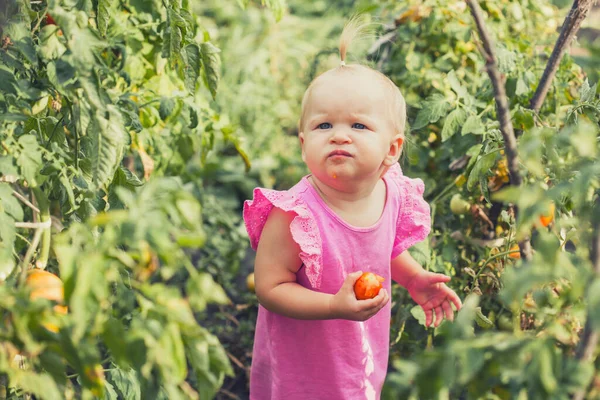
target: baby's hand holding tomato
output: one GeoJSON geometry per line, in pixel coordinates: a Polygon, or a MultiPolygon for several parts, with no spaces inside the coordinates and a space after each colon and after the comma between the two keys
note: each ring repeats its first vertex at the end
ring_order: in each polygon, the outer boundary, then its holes
{"type": "Polygon", "coordinates": [[[364,272],[354,284],[354,290],[357,300],[365,300],[373,298],[377,295],[382,287],[382,283],[385,279],[380,276],[370,272],[364,272]]]}
{"type": "MultiPolygon", "coordinates": [[[[380,288],[374,297],[363,300],[358,300],[355,291],[355,285],[359,279],[363,274],[361,270],[348,275],[339,291],[331,298],[329,306],[332,318],[344,319],[358,321],[364,321],[372,317],[384,307],[389,302],[389,294],[385,289],[380,288]]],[[[374,280],[380,285],[382,282],[375,277],[374,280]]]]}

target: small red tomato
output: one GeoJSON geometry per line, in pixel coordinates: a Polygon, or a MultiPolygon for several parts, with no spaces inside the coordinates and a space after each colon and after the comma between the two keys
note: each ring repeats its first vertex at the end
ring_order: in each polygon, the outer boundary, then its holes
{"type": "Polygon", "coordinates": [[[50,14],[46,14],[46,24],[49,25],[56,25],[56,23],[53,18],[50,14]]]}
{"type": "Polygon", "coordinates": [[[361,276],[354,284],[354,290],[357,300],[364,300],[374,298],[379,292],[382,287],[382,283],[385,279],[380,276],[370,272],[364,272],[361,276]]]}

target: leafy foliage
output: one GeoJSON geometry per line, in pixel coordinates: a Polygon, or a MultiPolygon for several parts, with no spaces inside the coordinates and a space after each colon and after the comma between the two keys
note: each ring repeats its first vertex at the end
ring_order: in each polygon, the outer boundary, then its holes
{"type": "MultiPolygon", "coordinates": [[[[423,178],[435,225],[429,240],[410,249],[414,257],[428,269],[453,275],[452,286],[467,297],[455,321],[427,331],[422,314],[402,288],[395,287],[390,367],[383,398],[565,398],[597,379],[596,366],[573,358],[584,323],[599,327],[597,278],[592,274],[589,251],[599,186],[598,129],[600,102],[592,61],[565,57],[539,114],[527,109],[566,11],[546,2],[487,0],[480,2],[495,39],[500,71],[505,79],[512,121],[519,133],[518,148],[523,187],[511,188],[493,94],[466,4],[447,0],[397,1],[183,1],[99,0],[30,2],[11,0],[0,9],[0,278],[0,312],[5,323],[0,330],[0,383],[11,397],[68,398],[215,398],[220,386],[246,395],[257,299],[243,287],[251,264],[240,216],[241,205],[256,185],[288,189],[306,171],[296,151],[299,102],[307,83],[318,73],[337,64],[335,46],[346,17],[357,10],[373,17],[388,40],[353,45],[351,56],[385,72],[398,84],[408,101],[410,129],[403,168],[410,176],[423,178]],[[53,301],[32,299],[23,278],[32,267],[46,268],[62,277],[67,314],[56,313],[53,301]],[[514,242],[531,236],[535,256],[527,263],[514,257],[514,242]],[[448,201],[456,194],[471,206],[466,213],[453,214],[448,201]],[[555,204],[550,224],[539,224],[555,204]]],[[[587,396],[598,396],[593,386],[587,396]]]]}
{"type": "MultiPolygon", "coordinates": [[[[222,236],[220,227],[203,217],[203,203],[214,204],[204,180],[210,154],[232,142],[243,160],[249,162],[238,143],[238,139],[212,101],[217,96],[222,68],[219,49],[187,1],[51,1],[34,3],[12,0],[1,8],[0,121],[0,273],[3,281],[0,308],[5,323],[1,330],[0,383],[11,397],[66,398],[211,398],[233,370],[220,340],[199,324],[209,304],[230,304],[229,297],[213,277],[209,255],[219,250],[214,240],[222,236]],[[64,285],[64,301],[69,313],[57,315],[49,301],[31,300],[23,278],[34,267],[47,269],[59,275],[64,285]]],[[[246,242],[238,236],[237,244],[242,252],[246,242]]],[[[240,222],[234,219],[227,229],[240,222]]]]}

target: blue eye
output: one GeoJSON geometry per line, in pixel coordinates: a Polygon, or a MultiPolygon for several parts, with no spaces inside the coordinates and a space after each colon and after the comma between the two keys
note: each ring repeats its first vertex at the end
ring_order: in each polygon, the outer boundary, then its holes
{"type": "Polygon", "coordinates": [[[352,128],[359,129],[367,129],[367,128],[364,124],[358,123],[354,123],[352,126],[352,128]]]}
{"type": "Polygon", "coordinates": [[[332,127],[332,125],[330,123],[326,122],[324,123],[322,123],[317,126],[317,129],[331,129],[332,127]]]}

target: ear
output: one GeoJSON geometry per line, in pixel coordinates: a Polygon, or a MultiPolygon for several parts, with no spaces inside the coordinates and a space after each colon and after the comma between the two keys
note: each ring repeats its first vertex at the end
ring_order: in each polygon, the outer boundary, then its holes
{"type": "Polygon", "coordinates": [[[389,167],[396,163],[401,155],[402,149],[402,145],[404,140],[402,134],[397,134],[392,140],[388,153],[385,158],[383,162],[385,166],[389,167]]]}
{"type": "Polygon", "coordinates": [[[306,156],[304,146],[304,136],[303,132],[299,132],[299,139],[300,141],[302,158],[303,162],[306,162],[306,156]]]}

